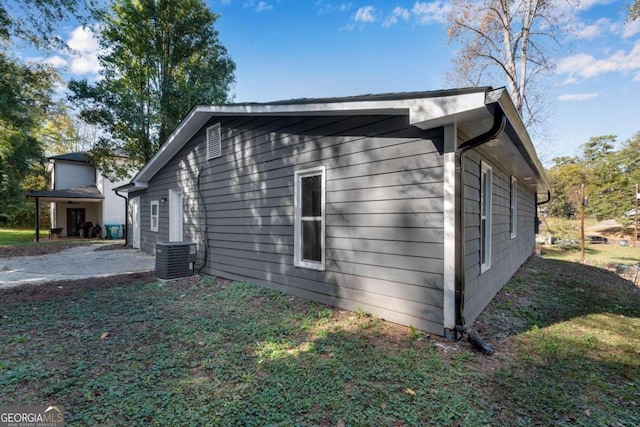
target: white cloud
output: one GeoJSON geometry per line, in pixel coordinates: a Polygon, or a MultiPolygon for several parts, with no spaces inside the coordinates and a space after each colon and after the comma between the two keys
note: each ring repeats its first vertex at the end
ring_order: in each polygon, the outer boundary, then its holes
{"type": "MultiPolygon", "coordinates": [[[[559,61],[556,70],[557,74],[566,74],[568,77],[566,83],[593,78],[606,73],[616,72],[623,73],[636,73],[640,72],[640,39],[628,53],[620,50],[604,58],[598,59],[589,54],[583,53],[569,56],[559,61]]],[[[638,77],[637,73],[634,80],[638,77]]]]}
{"type": "Polygon", "coordinates": [[[575,35],[577,38],[586,39],[593,39],[601,34],[601,30],[599,26],[595,24],[590,25],[583,25],[581,29],[576,30],[575,35]]]}
{"type": "Polygon", "coordinates": [[[70,58],[70,72],[81,75],[99,72],[100,68],[98,57],[101,51],[98,40],[91,29],[81,27],[77,27],[71,34],[71,38],[67,41],[67,45],[74,51],[70,58]]]}
{"type": "Polygon", "coordinates": [[[92,30],[87,28],[82,27],[78,27],[72,31],[71,36],[67,43],[69,47],[79,52],[84,53],[88,53],[95,52],[99,50],[99,43],[97,39],[94,35],[92,30]]]}
{"type": "Polygon", "coordinates": [[[263,1],[260,1],[256,7],[256,11],[259,12],[260,12],[273,9],[273,6],[263,1]]]}
{"type": "Polygon", "coordinates": [[[417,1],[414,5],[411,11],[418,19],[421,24],[438,23],[447,23],[447,16],[451,11],[451,3],[437,0],[430,2],[423,2],[417,1]]]}
{"type": "Polygon", "coordinates": [[[599,95],[596,93],[577,93],[575,94],[565,94],[558,97],[559,101],[583,101],[595,98],[599,95]]]}
{"type": "Polygon", "coordinates": [[[68,61],[64,58],[58,55],[54,55],[54,56],[47,58],[46,61],[47,63],[56,68],[61,67],[65,67],[68,65],[68,61]]]}
{"type": "Polygon", "coordinates": [[[257,12],[261,12],[273,9],[272,5],[264,1],[261,1],[257,2],[254,0],[248,0],[243,4],[243,8],[251,8],[255,10],[257,12]]]}
{"type": "Polygon", "coordinates": [[[320,15],[325,14],[337,12],[343,13],[348,11],[353,8],[353,4],[349,2],[336,4],[328,0],[316,0],[316,7],[320,15]]]}
{"type": "Polygon", "coordinates": [[[367,23],[371,23],[376,21],[375,12],[375,8],[372,6],[365,6],[359,8],[356,12],[354,19],[357,22],[367,23]]]}
{"type": "Polygon", "coordinates": [[[584,23],[579,21],[575,24],[575,28],[573,32],[574,37],[582,39],[593,39],[601,35],[604,31],[609,31],[616,26],[612,25],[610,20],[606,18],[601,18],[592,24],[588,25],[584,23]]]}
{"type": "Polygon", "coordinates": [[[616,0],[581,0],[577,1],[572,1],[566,2],[564,1],[560,2],[567,5],[572,8],[580,10],[588,10],[595,6],[600,5],[605,5],[613,2],[616,0]]]}
{"type": "Polygon", "coordinates": [[[622,37],[625,38],[629,38],[635,35],[640,33],[640,19],[636,19],[636,20],[625,22],[622,29],[622,37]]]}
{"type": "Polygon", "coordinates": [[[73,58],[70,69],[72,73],[81,75],[88,74],[98,73],[100,69],[97,59],[92,58],[88,57],[73,58]]]}
{"type": "Polygon", "coordinates": [[[394,8],[394,9],[391,15],[388,16],[383,23],[382,26],[386,28],[390,27],[398,22],[399,18],[405,21],[408,21],[410,16],[410,11],[404,8],[398,6],[394,8]]]}

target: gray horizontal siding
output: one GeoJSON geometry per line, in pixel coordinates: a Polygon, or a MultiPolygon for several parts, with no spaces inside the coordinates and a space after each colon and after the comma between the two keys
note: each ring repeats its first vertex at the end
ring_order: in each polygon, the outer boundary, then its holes
{"type": "Polygon", "coordinates": [[[510,238],[510,184],[511,176],[503,171],[499,165],[492,164],[488,157],[479,150],[468,154],[465,163],[465,204],[467,211],[465,215],[465,305],[464,317],[467,323],[472,322],[482,311],[495,295],[532,253],[534,248],[535,195],[522,181],[518,181],[517,228],[516,238],[510,238]],[[480,268],[480,160],[491,164],[493,172],[492,207],[492,260],[491,267],[481,275],[480,268]]]}
{"type": "Polygon", "coordinates": [[[168,238],[168,206],[160,206],[160,232],[149,232],[149,200],[167,196],[168,189],[179,188],[185,195],[185,240],[197,241],[202,255],[204,214],[195,184],[200,170],[201,195],[206,205],[206,225],[209,249],[206,273],[255,283],[347,309],[361,308],[387,319],[442,334],[443,229],[442,135],[440,130],[427,132],[407,126],[405,117],[368,117],[262,118],[256,119],[222,118],[222,158],[205,160],[204,128],[154,177],[144,195],[141,213],[143,250],[153,251],[156,242],[168,238]],[[321,165],[326,166],[326,271],[316,271],[293,267],[294,171],[321,165]]]}

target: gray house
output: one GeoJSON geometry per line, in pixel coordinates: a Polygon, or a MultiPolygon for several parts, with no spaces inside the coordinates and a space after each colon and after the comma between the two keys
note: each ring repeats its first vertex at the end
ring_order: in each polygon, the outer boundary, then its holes
{"type": "Polygon", "coordinates": [[[455,338],[456,328],[472,322],[535,248],[536,204],[548,201],[548,181],[526,130],[505,89],[482,88],[375,95],[325,99],[307,99],[258,104],[202,105],[194,107],[149,162],[121,191],[128,191],[132,231],[131,244],[153,255],[157,242],[196,241],[203,273],[257,284],[346,309],[367,311],[384,319],[455,338]]]}

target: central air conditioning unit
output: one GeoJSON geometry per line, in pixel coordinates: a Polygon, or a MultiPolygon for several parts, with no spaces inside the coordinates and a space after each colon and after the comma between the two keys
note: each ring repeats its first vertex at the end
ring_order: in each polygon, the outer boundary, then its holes
{"type": "Polygon", "coordinates": [[[197,251],[195,242],[160,242],[156,244],[156,254],[155,275],[162,279],[171,279],[190,276],[193,275],[197,251]]]}

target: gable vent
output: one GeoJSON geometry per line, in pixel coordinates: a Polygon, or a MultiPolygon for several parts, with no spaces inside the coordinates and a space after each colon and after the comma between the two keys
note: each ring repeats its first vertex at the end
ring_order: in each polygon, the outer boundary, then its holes
{"type": "Polygon", "coordinates": [[[207,159],[210,160],[221,156],[221,138],[220,123],[215,124],[215,125],[208,127],[206,131],[207,153],[207,159]]]}

